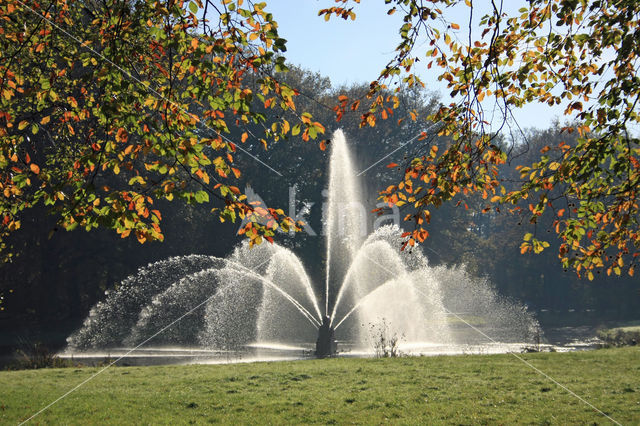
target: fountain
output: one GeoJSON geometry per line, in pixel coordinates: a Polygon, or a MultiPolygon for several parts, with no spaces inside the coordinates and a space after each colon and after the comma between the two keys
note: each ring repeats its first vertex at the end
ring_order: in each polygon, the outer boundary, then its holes
{"type": "Polygon", "coordinates": [[[477,348],[482,351],[505,351],[526,344],[529,335],[537,323],[522,305],[499,297],[487,281],[472,278],[464,268],[430,267],[426,258],[419,249],[400,251],[402,240],[398,226],[384,226],[366,236],[366,215],[358,182],[344,135],[339,129],[333,136],[328,189],[329,196],[325,219],[326,249],[326,274],[320,299],[299,258],[290,250],[277,244],[264,244],[251,248],[245,243],[239,244],[227,258],[194,255],[172,258],[146,266],[124,281],[101,302],[94,306],[82,327],[68,338],[68,352],[77,357],[82,351],[107,350],[116,354],[118,349],[149,347],[148,338],[153,335],[151,345],[159,351],[168,347],[176,351],[186,348],[199,353],[237,354],[252,350],[278,350],[313,353],[320,357],[335,355],[337,340],[342,351],[347,350],[354,354],[368,354],[376,338],[371,332],[371,328],[382,321],[390,334],[400,337],[403,352],[416,354],[469,352],[477,348]],[[490,334],[493,342],[484,341],[478,327],[490,334]]]}

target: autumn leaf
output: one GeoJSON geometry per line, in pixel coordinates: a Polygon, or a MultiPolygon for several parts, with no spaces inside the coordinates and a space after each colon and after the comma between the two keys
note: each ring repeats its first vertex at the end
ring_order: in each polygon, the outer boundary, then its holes
{"type": "Polygon", "coordinates": [[[128,138],[128,134],[126,130],[123,128],[119,128],[116,134],[116,140],[119,142],[123,143],[127,142],[128,138]]]}

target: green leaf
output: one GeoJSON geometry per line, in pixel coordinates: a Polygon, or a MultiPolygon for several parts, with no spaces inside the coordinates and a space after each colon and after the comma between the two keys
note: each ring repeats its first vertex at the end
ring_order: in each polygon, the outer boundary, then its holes
{"type": "Polygon", "coordinates": [[[196,202],[201,203],[209,202],[209,195],[206,191],[202,191],[202,190],[195,193],[195,198],[196,202]]]}

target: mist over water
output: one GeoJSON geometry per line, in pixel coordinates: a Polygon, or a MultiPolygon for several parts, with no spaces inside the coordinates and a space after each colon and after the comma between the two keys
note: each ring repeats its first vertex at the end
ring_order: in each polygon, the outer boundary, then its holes
{"type": "Polygon", "coordinates": [[[341,348],[364,354],[371,353],[375,338],[371,328],[383,323],[388,335],[397,336],[405,353],[452,353],[470,350],[473,345],[491,344],[503,351],[530,343],[538,323],[522,304],[500,297],[486,279],[473,278],[463,267],[431,267],[420,248],[402,251],[401,230],[396,226],[384,226],[366,236],[366,217],[361,186],[352,163],[347,142],[342,132],[338,130],[333,136],[329,167],[328,202],[325,220],[326,250],[326,274],[324,283],[313,283],[295,252],[276,244],[264,243],[251,249],[246,242],[239,245],[225,258],[195,255],[172,258],[146,266],[124,281],[93,308],[81,328],[68,338],[68,352],[136,347],[161,330],[145,347],[166,346],[234,353],[261,348],[287,348],[298,351],[312,348],[325,315],[329,317],[341,348]],[[479,330],[491,338],[491,343],[479,330]]]}

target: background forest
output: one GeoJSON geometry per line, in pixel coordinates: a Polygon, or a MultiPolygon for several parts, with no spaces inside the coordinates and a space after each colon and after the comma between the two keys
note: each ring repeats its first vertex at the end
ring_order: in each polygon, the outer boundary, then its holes
{"type": "MultiPolygon", "coordinates": [[[[16,254],[10,262],[0,266],[0,294],[4,295],[0,317],[0,341],[4,353],[12,351],[16,345],[40,341],[54,348],[60,347],[68,333],[79,326],[92,305],[104,297],[104,292],[144,265],[172,256],[203,254],[225,257],[243,238],[237,234],[241,221],[220,223],[219,217],[210,213],[213,205],[166,202],[162,207],[165,241],[139,244],[133,239],[122,239],[112,231],[100,229],[89,232],[68,232],[57,229],[55,219],[46,220],[46,214],[40,206],[24,213],[21,229],[9,239],[16,254]]],[[[428,230],[430,235],[422,247],[431,264],[463,265],[475,275],[488,277],[501,295],[519,299],[539,314],[542,324],[571,321],[570,311],[580,315],[578,322],[631,319],[640,309],[640,283],[633,277],[598,274],[595,280],[580,279],[573,270],[564,271],[557,257],[557,243],[550,234],[551,247],[540,254],[520,254],[523,233],[552,233],[552,218],[539,220],[535,226],[506,211],[480,213],[486,201],[476,194],[465,198],[458,204],[446,203],[434,210],[428,230]]],[[[393,113],[393,119],[379,120],[376,126],[360,128],[360,113],[348,111],[338,124],[331,106],[340,93],[362,101],[370,86],[333,87],[328,78],[292,66],[289,72],[278,76],[302,93],[297,102],[300,110],[312,112],[314,118],[326,126],[325,138],[338,127],[343,129],[354,152],[354,160],[363,174],[371,210],[376,208],[378,191],[397,181],[403,171],[386,165],[393,162],[402,163],[430,143],[445,147],[450,141],[443,137],[419,140],[415,137],[429,127],[409,119],[398,121],[415,110],[424,116],[438,106],[441,99],[427,90],[405,89],[400,96],[400,105],[393,113]],[[400,150],[378,162],[401,146],[400,150]]],[[[317,285],[323,281],[324,240],[321,235],[323,191],[327,184],[327,163],[330,141],[326,141],[327,150],[319,150],[317,143],[305,142],[298,136],[272,144],[267,150],[255,145],[245,147],[248,151],[278,171],[282,176],[262,166],[246,154],[238,154],[235,162],[244,173],[241,179],[243,191],[248,187],[270,207],[281,208],[293,218],[308,209],[307,224],[319,235],[278,233],[275,238],[279,243],[295,249],[317,285]]],[[[562,124],[541,122],[539,128],[523,130],[519,135],[501,135],[498,140],[512,152],[512,161],[504,166],[503,183],[509,191],[509,179],[518,180],[517,165],[535,163],[544,146],[571,142],[571,136],[561,132],[562,124]]],[[[240,139],[241,129],[231,129],[232,138],[240,139]]],[[[371,227],[377,218],[372,212],[370,219],[371,227]]],[[[407,214],[400,207],[399,220],[407,214]]]]}

